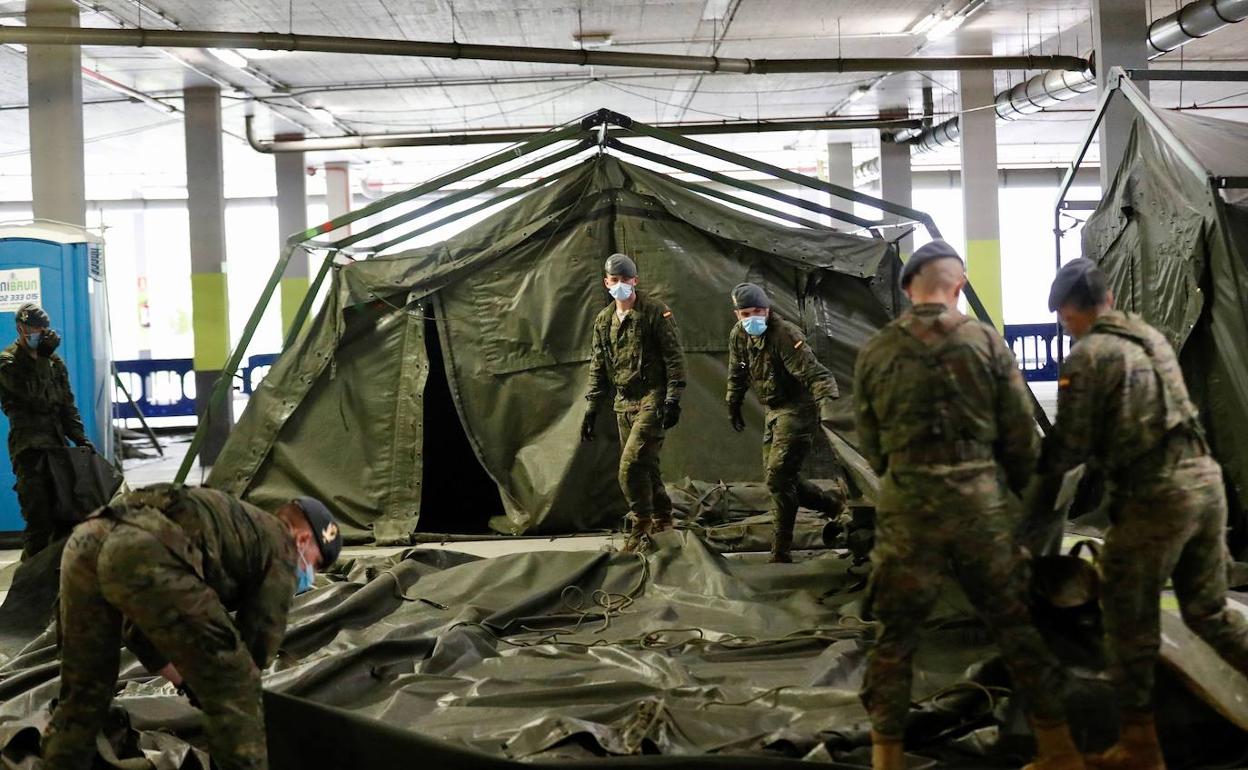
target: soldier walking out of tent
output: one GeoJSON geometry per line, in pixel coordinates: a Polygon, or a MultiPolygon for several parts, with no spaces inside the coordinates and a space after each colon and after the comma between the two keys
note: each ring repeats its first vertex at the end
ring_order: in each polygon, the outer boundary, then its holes
{"type": "Polygon", "coordinates": [[[1172,578],[1184,622],[1238,670],[1248,674],[1248,625],[1226,605],[1227,555],[1224,539],[1227,511],[1222,471],[1211,454],[1173,349],[1162,334],[1135,315],[1115,311],[1105,275],[1090,259],[1074,259],[1057,273],[1048,302],[1078,343],[1064,362],[1059,376],[1058,417],[1041,465],[1047,488],[1054,489],[1064,472],[1084,462],[1104,473],[1110,486],[1110,520],[1101,565],[1103,580],[1102,607],[1109,659],[1123,718],[1119,741],[1107,751],[1087,758],[1088,767],[1145,770],[1165,767],[1153,721],[1154,669],[1160,646],[1160,594],[1168,578],[1172,578]]]}
{"type": "Polygon", "coordinates": [[[732,300],[739,323],[730,331],[727,398],[732,427],[739,432],[744,430],[743,401],[751,383],[760,401],[767,407],[763,443],[764,478],[770,494],[774,529],[771,562],[791,563],[790,553],[797,510],[800,505],[834,516],[845,510],[845,489],[827,494],[799,474],[811,447],[821,419],[832,420],[832,401],[840,396],[834,375],[816,359],[800,330],[771,309],[770,299],[761,287],[744,282],[733,289],[732,300]]]}
{"type": "Polygon", "coordinates": [[[666,431],[676,425],[680,416],[680,399],[686,384],[682,349],[670,308],[637,292],[638,274],[636,263],[626,255],[617,253],[606,259],[604,284],[614,301],[597,315],[593,326],[588,405],[581,429],[582,440],[593,441],[597,414],[614,386],[616,394],[614,404],[621,446],[619,482],[630,509],[630,530],[624,550],[642,550],[649,536],[672,527],[672,506],[660,474],[660,453],[666,431]]]}
{"type": "Polygon", "coordinates": [[[341,533],[325,505],[311,498],[298,498],[280,507],[274,515],[216,490],[161,484],[127,494],[73,529],[61,561],[59,623],[61,650],[60,694],[43,747],[43,767],[49,770],[85,770],[93,764],[97,734],[105,722],[117,679],[123,640],[150,671],[159,672],[184,691],[203,709],[206,742],[215,767],[225,770],[254,770],[268,767],[259,670],[271,663],[283,638],[293,595],[310,587],[316,570],[332,565],[341,550],[341,533]]]}
{"type": "Polygon", "coordinates": [[[0,353],[0,405],[10,422],[8,449],[16,480],[15,489],[25,523],[22,558],[29,558],[69,530],[59,528],[55,516],[56,495],[47,462],[48,450],[64,448],[68,439],[78,446],[91,447],[72,393],[65,363],[55,352],[60,342],[59,334],[50,329],[49,315],[37,305],[27,302],[16,312],[17,340],[0,353]]]}
{"type": "Polygon", "coordinates": [[[861,451],[881,476],[869,604],[879,625],[876,643],[870,651],[862,698],[872,721],[873,768],[904,768],[902,741],[911,697],[912,665],[921,626],[940,595],[942,579],[952,575],[986,621],[1002,650],[1015,688],[1029,712],[1038,747],[1038,759],[1028,767],[1053,770],[1084,767],[1065,720],[1061,697],[1062,672],[1031,622],[1026,601],[1027,569],[1011,534],[1012,518],[1007,511],[1007,487],[1018,493],[1030,480],[1039,449],[1028,393],[1012,354],[994,328],[967,318],[955,308],[966,279],[963,260],[947,243],[937,240],[918,249],[903,268],[900,284],[915,306],[876,334],[860,352],[855,371],[857,422],[861,451]]]}

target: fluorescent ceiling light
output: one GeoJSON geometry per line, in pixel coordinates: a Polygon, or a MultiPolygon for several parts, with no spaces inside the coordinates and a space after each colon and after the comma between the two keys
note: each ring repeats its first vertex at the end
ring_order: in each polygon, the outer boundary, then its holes
{"type": "Polygon", "coordinates": [[[609,32],[585,32],[573,35],[573,40],[581,46],[585,48],[601,48],[613,45],[613,35],[609,32]]]}
{"type": "Polygon", "coordinates": [[[723,19],[726,15],[730,0],[707,0],[703,9],[701,16],[701,20],[718,20],[723,19]]]}
{"type": "Polygon", "coordinates": [[[222,62],[226,64],[241,69],[249,67],[249,60],[236,51],[229,49],[225,49],[209,48],[209,53],[222,62]]]}
{"type": "Polygon", "coordinates": [[[947,36],[959,28],[966,21],[966,16],[962,15],[956,15],[954,16],[940,19],[926,31],[926,40],[931,41],[937,40],[947,36]]]}
{"type": "Polygon", "coordinates": [[[852,104],[862,99],[871,90],[870,86],[860,85],[846,98],[845,105],[852,104]]]}

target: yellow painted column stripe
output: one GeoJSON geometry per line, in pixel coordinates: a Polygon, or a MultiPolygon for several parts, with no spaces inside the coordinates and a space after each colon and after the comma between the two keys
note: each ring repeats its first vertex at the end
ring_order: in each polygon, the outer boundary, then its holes
{"type": "Polygon", "coordinates": [[[194,338],[194,367],[196,371],[218,371],[224,368],[229,354],[229,323],[227,277],[224,273],[191,273],[192,293],[192,327],[194,338]]]}
{"type": "Polygon", "coordinates": [[[282,278],[280,286],[281,313],[283,336],[289,331],[292,322],[310,286],[310,280],[306,275],[282,278]]]}
{"type": "Polygon", "coordinates": [[[1003,331],[1003,305],[1001,251],[999,240],[967,240],[967,270],[970,283],[990,315],[998,331],[1003,331]]]}

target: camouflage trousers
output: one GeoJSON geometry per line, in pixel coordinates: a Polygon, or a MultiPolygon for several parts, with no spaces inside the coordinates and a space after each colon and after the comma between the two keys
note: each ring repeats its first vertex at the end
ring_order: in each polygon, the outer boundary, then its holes
{"type": "Polygon", "coordinates": [[[59,525],[55,517],[56,496],[45,461],[46,451],[39,449],[27,449],[11,460],[16,480],[14,487],[25,523],[22,539],[23,548],[22,559],[29,558],[45,548],[50,543],[68,532],[68,527],[59,525]]]}
{"type": "Polygon", "coordinates": [[[764,480],[771,496],[771,512],[776,533],[782,538],[786,532],[791,539],[799,506],[822,511],[833,512],[844,504],[844,498],[825,492],[803,477],[800,471],[811,450],[818,425],[818,415],[814,404],[803,404],[790,407],[769,409],[766,415],[763,442],[763,458],[764,480]]]}
{"type": "Polygon", "coordinates": [[[1152,710],[1155,666],[1160,647],[1160,594],[1171,577],[1184,622],[1236,669],[1248,675],[1248,625],[1226,602],[1228,557],[1224,537],[1227,509],[1221,468],[1208,456],[1183,460],[1161,480],[1116,494],[1111,507],[1113,523],[1106,536],[1101,565],[1103,578],[1102,605],[1108,657],[1123,712],[1148,712],[1152,710]]]}
{"type": "Polygon", "coordinates": [[[887,736],[903,736],[911,701],[912,665],[922,626],[942,592],[944,578],[954,577],[991,631],[1002,652],[1015,689],[1026,709],[1041,721],[1064,720],[1061,669],[1031,622],[1026,599],[1029,571],[1013,541],[1006,505],[1006,492],[994,462],[974,462],[931,469],[890,469],[881,481],[868,603],[878,624],[876,643],[870,650],[861,697],[876,731],[887,736]]]}
{"type": "Polygon", "coordinates": [[[61,563],[60,590],[61,677],[59,698],[42,748],[45,770],[87,770],[96,754],[96,736],[106,718],[118,679],[123,620],[129,620],[166,659],[171,660],[202,705],[206,742],[215,767],[225,770],[261,770],[268,767],[260,675],[234,624],[215,592],[180,558],[145,530],[100,515],[77,526],[69,537],[61,563]]]}
{"type": "Polygon", "coordinates": [[[664,439],[663,419],[661,398],[656,394],[651,394],[638,401],[617,402],[616,413],[621,449],[619,468],[619,483],[631,511],[641,523],[653,519],[670,521],[672,516],[672,503],[666,492],[660,471],[660,455],[664,439]]]}

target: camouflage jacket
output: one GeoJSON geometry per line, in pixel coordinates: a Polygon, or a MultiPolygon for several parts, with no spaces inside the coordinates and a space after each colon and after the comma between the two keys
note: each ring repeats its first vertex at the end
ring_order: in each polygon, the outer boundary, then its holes
{"type": "Polygon", "coordinates": [[[946,448],[953,457],[955,447],[980,447],[1002,466],[1011,489],[1022,490],[1033,472],[1040,445],[1028,392],[1013,355],[995,329],[939,304],[917,305],[877,333],[860,351],[854,372],[859,449],[881,475],[888,468],[890,455],[904,451],[940,456],[946,448]]]}
{"type": "Polygon", "coordinates": [[[617,323],[615,303],[608,305],[595,318],[593,330],[589,389],[586,398],[594,407],[601,406],[614,385],[617,403],[637,401],[652,392],[661,392],[665,400],[679,400],[686,385],[682,348],[672,313],[663,303],[647,299],[638,291],[634,307],[617,323]]]}
{"type": "Polygon", "coordinates": [[[0,353],[0,408],[8,416],[10,423],[8,446],[11,457],[16,457],[24,450],[34,448],[46,449],[66,446],[66,437],[79,446],[87,441],[83,422],[75,404],[65,364],[58,355],[32,357],[15,341],[0,353]]]}
{"type": "Polygon", "coordinates": [[[781,317],[773,310],[769,317],[766,331],[758,337],[750,336],[739,323],[734,325],[729,337],[728,381],[726,401],[731,405],[741,404],[749,387],[753,386],[760,401],[770,409],[838,397],[839,389],[834,376],[815,356],[799,327],[781,317]]]}
{"type": "Polygon", "coordinates": [[[1044,470],[1059,474],[1085,461],[1115,476],[1128,471],[1161,446],[1164,437],[1180,425],[1190,425],[1195,433],[1200,431],[1197,412],[1190,399],[1175,352],[1163,335],[1136,315],[1112,311],[1098,318],[1063,363],[1059,379],[1057,421],[1045,448],[1044,470]]]}
{"type": "MultiPolygon", "coordinates": [[[[297,551],[287,525],[280,518],[223,492],[207,488],[157,484],[129,493],[111,507],[114,517],[148,531],[178,555],[186,554],[187,563],[216,593],[227,610],[235,612],[235,626],[257,666],[264,669],[274,658],[284,635],[296,587],[297,551]]],[[[127,624],[126,644],[151,671],[165,665],[150,643],[134,628],[127,624]]]]}

